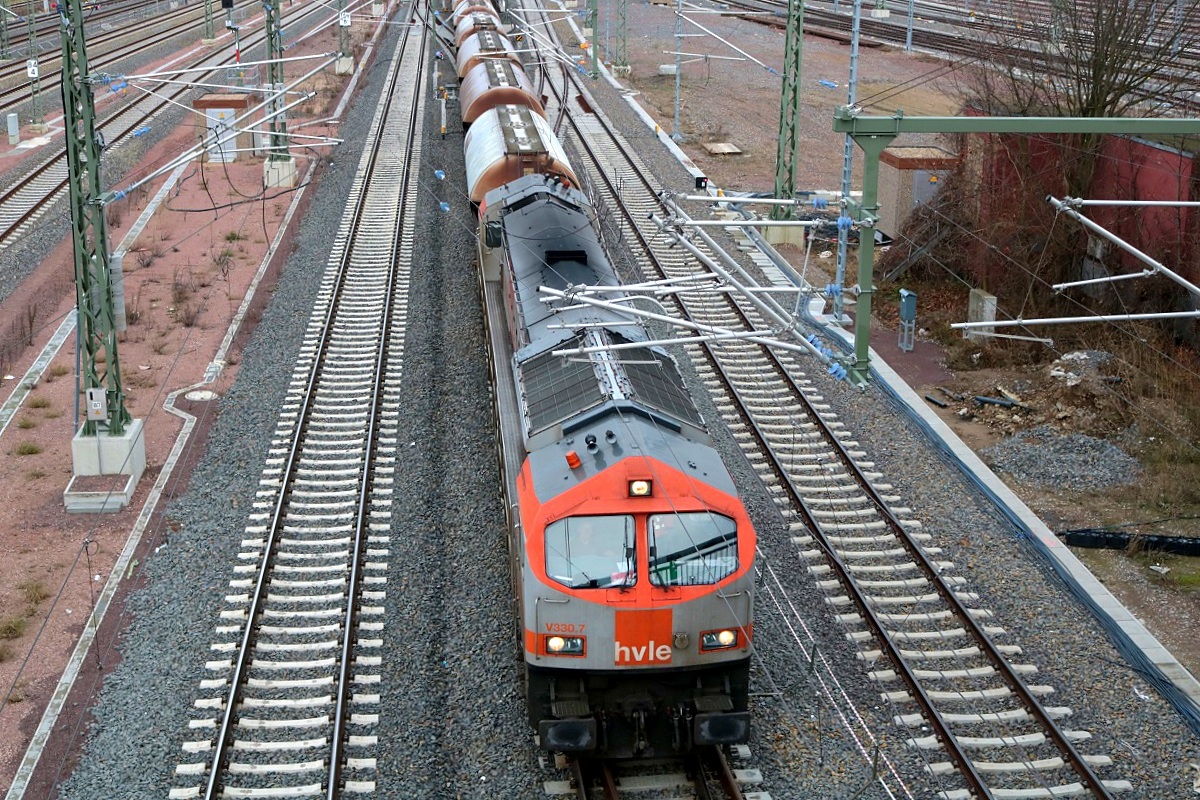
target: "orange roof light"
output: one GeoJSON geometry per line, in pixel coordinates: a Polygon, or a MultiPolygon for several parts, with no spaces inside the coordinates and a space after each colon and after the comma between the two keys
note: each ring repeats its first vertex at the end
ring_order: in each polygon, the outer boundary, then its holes
{"type": "Polygon", "coordinates": [[[567,452],[565,457],[568,465],[571,469],[576,469],[580,467],[582,462],[576,451],[572,450],[567,452]]]}

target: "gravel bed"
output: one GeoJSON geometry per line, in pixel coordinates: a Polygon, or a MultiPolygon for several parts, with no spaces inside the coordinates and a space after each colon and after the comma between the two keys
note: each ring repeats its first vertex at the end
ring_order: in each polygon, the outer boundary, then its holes
{"type": "MultiPolygon", "coordinates": [[[[980,594],[978,606],[995,611],[994,623],[1007,631],[996,638],[998,644],[1019,644],[1023,652],[1013,660],[1039,668],[1029,682],[1054,686],[1050,705],[1071,707],[1073,715],[1064,722],[1067,729],[1091,731],[1094,738],[1080,746],[1081,752],[1110,755],[1115,765],[1100,770],[1101,777],[1131,780],[1134,790],[1123,797],[1156,798],[1183,796],[1192,783],[1184,763],[1200,751],[1200,737],[1188,729],[1173,709],[1123,660],[1098,623],[1074,598],[1039,552],[927,441],[917,427],[895,413],[894,405],[878,386],[861,393],[843,384],[829,385],[824,394],[906,506],[912,507],[935,546],[943,548],[941,557],[954,563],[953,573],[968,578],[965,590],[980,594]]],[[[1070,436],[1051,445],[1058,454],[1079,446],[1070,436]]],[[[1083,457],[1078,463],[1086,476],[1098,469],[1083,457]]],[[[1046,444],[1016,444],[1016,447],[1044,448],[1046,444]]]]}
{"type": "Polygon", "coordinates": [[[1046,424],[1026,431],[1021,431],[980,452],[993,469],[1007,473],[1021,483],[1034,486],[1052,486],[1080,493],[1092,488],[1104,488],[1136,483],[1141,474],[1140,463],[1111,442],[1077,433],[1064,433],[1046,424]]]}
{"type": "MultiPolygon", "coordinates": [[[[508,564],[505,521],[495,444],[490,383],[474,247],[475,215],[466,197],[461,133],[437,134],[441,119],[437,102],[427,101],[417,229],[446,233],[423,238],[413,262],[400,408],[401,456],[397,472],[397,496],[405,499],[394,512],[387,607],[393,616],[386,625],[378,796],[388,798],[469,797],[526,798],[540,795],[537,755],[526,718],[508,564]],[[434,176],[439,168],[447,174],[444,183],[434,176]],[[438,209],[442,200],[451,204],[448,213],[438,209]]],[[[458,131],[457,109],[447,108],[449,130],[458,131]]]]}
{"type": "MultiPolygon", "coordinates": [[[[563,777],[538,759],[524,716],[492,435],[488,379],[471,243],[475,221],[461,194],[461,135],[436,136],[436,104],[430,103],[418,225],[449,232],[421,249],[414,266],[402,424],[407,433],[397,492],[409,500],[393,519],[386,622],[378,797],[538,797],[542,779],[563,777]],[[431,180],[433,169],[447,170],[445,184],[431,180]],[[439,200],[451,202],[451,212],[438,211],[439,200]]],[[[212,630],[283,393],[326,257],[328,234],[338,223],[387,58],[378,58],[367,90],[342,123],[347,144],[336,151],[306,218],[296,252],[242,360],[237,383],[224,399],[209,444],[209,454],[192,478],[187,494],[169,508],[179,527],[146,567],[151,581],[128,602],[131,619],[120,666],[104,686],[86,751],[61,793],[62,798],[162,798],[169,789],[212,630]]],[[[1054,703],[1075,710],[1068,727],[1093,732],[1084,752],[1109,754],[1117,762],[1101,774],[1134,782],[1131,798],[1187,797],[1186,762],[1200,753],[1200,743],[1153,690],[1124,664],[1101,630],[1033,551],[875,386],[862,393],[812,370],[821,391],[960,574],[1009,632],[998,641],[1024,647],[1020,661],[1039,666],[1038,682],[1055,686],[1054,703]]],[[[829,659],[848,699],[824,700],[807,660],[812,645],[791,640],[797,621],[760,594],[754,685],[754,762],[773,797],[885,797],[871,781],[870,752],[860,753],[839,722],[851,704],[879,733],[883,753],[920,798],[933,791],[917,757],[902,745],[909,733],[891,725],[891,715],[797,555],[771,500],[723,427],[713,431],[760,533],[765,587],[778,581],[801,613],[822,658],[829,659]]],[[[691,179],[602,80],[592,90],[668,188],[688,189],[691,179]]],[[[702,392],[697,401],[706,420],[721,418],[702,392]]],[[[698,387],[686,358],[678,359],[686,377],[698,387]]]]}
{"type": "MultiPolygon", "coordinates": [[[[71,231],[70,208],[65,192],[63,197],[47,210],[29,230],[2,253],[6,269],[0,270],[0,302],[6,298],[40,265],[71,231]]],[[[171,105],[151,123],[149,132],[143,136],[129,139],[105,151],[102,164],[101,179],[108,188],[120,187],[125,176],[138,168],[144,156],[183,120],[185,110],[171,105]]],[[[60,92],[55,84],[43,89],[43,108],[47,117],[62,113],[60,92]]],[[[139,63],[150,63],[167,57],[178,51],[169,45],[160,45],[139,58],[139,63]]],[[[28,171],[29,165],[17,165],[0,176],[0,182],[10,182],[28,171]]],[[[132,61],[122,61],[119,66],[121,70],[134,69],[132,61]]],[[[110,238],[110,249],[120,244],[110,238]]]]}
{"type": "MultiPolygon", "coordinates": [[[[3,252],[6,269],[0,270],[0,303],[9,296],[50,254],[71,231],[69,199],[64,194],[21,238],[3,252]]],[[[104,151],[101,178],[107,190],[122,188],[131,177],[139,177],[149,171],[149,165],[142,164],[142,160],[151,149],[178,126],[189,112],[178,105],[170,105],[151,121],[148,133],[135,138],[131,137],[104,151]]],[[[177,55],[181,48],[165,42],[132,58],[105,65],[103,72],[115,75],[128,73],[177,55]]],[[[61,90],[57,83],[42,87],[42,106],[45,117],[62,114],[61,90]]],[[[0,174],[0,184],[13,180],[29,171],[27,165],[18,165],[0,174]]],[[[243,52],[245,61],[265,59],[265,45],[243,52]]],[[[142,20],[141,15],[130,15],[129,24],[137,25],[142,20]]],[[[110,236],[109,247],[114,250],[121,242],[110,236]]],[[[112,112],[112,107],[104,106],[99,113],[104,117],[112,112]]],[[[108,89],[99,85],[95,90],[97,99],[108,89]]],[[[20,111],[23,117],[29,108],[23,106],[20,111]]]]}

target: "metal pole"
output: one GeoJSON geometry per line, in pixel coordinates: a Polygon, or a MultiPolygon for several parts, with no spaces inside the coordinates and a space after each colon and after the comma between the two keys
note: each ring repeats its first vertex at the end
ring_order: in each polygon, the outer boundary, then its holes
{"type": "Polygon", "coordinates": [[[204,31],[203,38],[207,40],[211,40],[215,39],[215,29],[213,11],[213,0],[205,0],[204,5],[204,31]]]}
{"type": "Polygon", "coordinates": [[[680,101],[682,54],[682,0],[677,0],[675,27],[676,50],[675,55],[675,83],[673,128],[672,139],[677,142],[682,141],[683,137],[680,131],[680,101]]]}
{"type": "Polygon", "coordinates": [[[881,153],[894,139],[894,135],[858,140],[859,145],[864,151],[862,218],[860,223],[857,303],[855,317],[855,363],[852,369],[855,382],[865,384],[869,378],[869,342],[870,320],[873,290],[873,261],[875,224],[879,157],[881,153]]]}
{"type": "Polygon", "coordinates": [[[269,160],[290,160],[286,139],[287,134],[286,123],[282,110],[285,103],[283,65],[281,61],[283,54],[282,39],[279,21],[279,8],[271,3],[263,2],[267,37],[268,83],[274,98],[271,108],[269,124],[269,160]]]}
{"type": "Polygon", "coordinates": [[[589,18],[591,33],[589,44],[590,58],[590,72],[592,80],[599,78],[598,59],[598,49],[597,45],[598,31],[597,25],[598,21],[598,0],[588,0],[589,18]]]}
{"type": "Polygon", "coordinates": [[[8,15],[13,13],[4,5],[3,0],[0,0],[0,58],[7,59],[9,56],[9,48],[8,15]]]}
{"type": "Polygon", "coordinates": [[[234,9],[231,2],[226,8],[226,16],[225,27],[234,33],[236,84],[240,87],[244,85],[244,74],[241,68],[240,49],[240,27],[234,22],[234,9]]]}
{"type": "Polygon", "coordinates": [[[915,7],[915,0],[908,0],[906,31],[906,52],[912,53],[912,43],[915,7]]]}
{"type": "Polygon", "coordinates": [[[1162,274],[1185,289],[1194,296],[1200,297],[1200,288],[1166,266],[1090,219],[1080,214],[1065,203],[1051,196],[1046,198],[1059,212],[1064,213],[1073,218],[1095,234],[1104,238],[1150,266],[1157,272],[1162,274]]]}
{"type": "MultiPolygon", "coordinates": [[[[838,231],[838,244],[834,283],[836,290],[832,299],[833,311],[833,319],[840,324],[844,313],[844,295],[845,277],[848,254],[849,219],[846,200],[850,197],[854,146],[853,137],[847,134],[844,140],[843,165],[841,180],[841,215],[846,221],[839,220],[838,231]]],[[[853,107],[856,103],[862,0],[853,0],[850,65],[847,105],[853,107]]]]}
{"type": "Polygon", "coordinates": [[[346,7],[346,0],[338,0],[338,32],[339,56],[343,58],[347,58],[351,56],[351,44],[350,37],[351,19],[346,7]]]}
{"type": "Polygon", "coordinates": [[[1175,29],[1172,35],[1172,45],[1171,49],[1172,55],[1177,55],[1181,47],[1182,29],[1182,4],[1183,0],[1176,0],[1174,7],[1174,25],[1175,29]]]}
{"type": "Polygon", "coordinates": [[[606,2],[605,7],[605,52],[608,63],[613,64],[611,44],[611,16],[612,6],[611,2],[606,2]]]}

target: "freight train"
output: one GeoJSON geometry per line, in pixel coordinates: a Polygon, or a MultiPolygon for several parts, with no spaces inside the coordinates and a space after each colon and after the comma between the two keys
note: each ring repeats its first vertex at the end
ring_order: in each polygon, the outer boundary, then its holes
{"type": "Polygon", "coordinates": [[[511,58],[498,15],[488,6],[465,0],[454,10],[452,27],[459,47],[460,106],[470,125],[464,140],[468,190],[480,213],[478,252],[495,392],[500,455],[509,520],[508,537],[529,720],[546,750],[611,758],[679,755],[699,746],[744,743],[750,734],[749,669],[753,634],[755,530],[673,360],[629,315],[586,305],[551,310],[539,295],[539,287],[617,286],[619,281],[595,227],[595,214],[517,59],[511,58]],[[587,351],[566,358],[560,350],[587,351]]]}

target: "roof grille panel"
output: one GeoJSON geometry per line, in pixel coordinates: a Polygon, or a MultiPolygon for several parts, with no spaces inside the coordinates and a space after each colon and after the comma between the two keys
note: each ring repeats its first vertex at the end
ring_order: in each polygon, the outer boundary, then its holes
{"type": "MultiPolygon", "coordinates": [[[[674,359],[646,347],[618,351],[620,365],[626,374],[635,398],[644,405],[658,409],[679,420],[702,426],[703,422],[689,395],[674,359]]],[[[610,332],[611,339],[618,344],[626,344],[632,341],[614,332],[610,332]]]]}
{"type": "MultiPolygon", "coordinates": [[[[551,351],[546,351],[520,364],[520,376],[531,434],[563,420],[604,401],[592,364],[552,355],[551,351]]],[[[580,346],[580,337],[562,343],[559,347],[564,349],[580,346]]]]}

